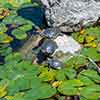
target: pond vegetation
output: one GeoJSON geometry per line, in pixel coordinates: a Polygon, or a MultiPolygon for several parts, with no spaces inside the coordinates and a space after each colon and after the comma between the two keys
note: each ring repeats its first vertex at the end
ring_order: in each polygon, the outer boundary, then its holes
{"type": "Polygon", "coordinates": [[[29,0],[0,0],[0,100],[69,100],[68,97],[71,100],[74,100],[75,96],[81,97],[80,98],[80,100],[97,100],[100,95],[100,68],[99,70],[100,64],[100,26],[98,25],[94,27],[92,26],[88,28],[80,30],[80,32],[75,32],[71,34],[74,39],[79,42],[82,47],[82,50],[80,50],[80,53],[63,62],[65,64],[62,69],[58,70],[54,69],[51,67],[47,65],[33,64],[32,61],[34,59],[28,60],[23,59],[23,55],[19,52],[19,48],[23,47],[24,42],[34,33],[34,31],[42,29],[46,27],[46,22],[44,16],[43,9],[41,3],[35,1],[31,3],[31,1],[29,0]],[[31,12],[33,13],[29,13],[29,11],[31,12]]]}

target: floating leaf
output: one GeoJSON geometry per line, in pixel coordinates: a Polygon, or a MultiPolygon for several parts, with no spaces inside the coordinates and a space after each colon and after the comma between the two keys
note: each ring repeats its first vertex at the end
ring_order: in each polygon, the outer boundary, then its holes
{"type": "Polygon", "coordinates": [[[77,69],[82,66],[86,65],[88,61],[87,61],[86,57],[80,55],[78,56],[74,56],[70,59],[66,61],[66,66],[75,67],[73,68],[77,69]]]}
{"type": "MultiPolygon", "coordinates": [[[[16,25],[23,25],[28,24],[29,26],[29,23],[31,27],[32,23],[30,21],[23,18],[19,16],[16,16],[13,21],[13,23],[18,24],[16,25]]],[[[22,27],[24,26],[20,26],[22,27]]],[[[26,27],[25,26],[25,28],[26,28],[26,27]]],[[[22,28],[22,30],[23,30],[23,29],[22,28]]]]}
{"type": "Polygon", "coordinates": [[[78,95],[79,93],[79,89],[78,91],[79,87],[83,86],[83,83],[79,80],[70,80],[62,82],[62,84],[58,87],[58,91],[62,94],[64,95],[71,96],[78,95]]]}
{"type": "Polygon", "coordinates": [[[13,24],[14,22],[14,20],[16,16],[14,13],[14,15],[10,15],[4,18],[3,21],[4,24],[13,24]]]}
{"type": "Polygon", "coordinates": [[[0,32],[6,32],[8,30],[5,24],[4,23],[0,23],[0,32]]]}
{"type": "Polygon", "coordinates": [[[86,76],[85,76],[81,74],[79,74],[78,77],[78,79],[82,81],[85,86],[93,85],[94,83],[91,79],[86,76]]]}
{"type": "Polygon", "coordinates": [[[15,95],[13,94],[17,93],[21,91],[24,91],[31,88],[30,84],[30,80],[27,78],[23,77],[23,75],[19,77],[18,77],[15,79],[10,81],[10,83],[7,88],[8,94],[9,95],[15,95]]]}
{"type": "Polygon", "coordinates": [[[39,77],[42,81],[51,81],[55,79],[55,71],[51,70],[49,71],[45,71],[40,74],[39,77]]]}
{"type": "Polygon", "coordinates": [[[0,0],[0,6],[3,5],[1,6],[5,5],[6,2],[7,4],[7,0],[4,2],[4,0],[0,0]]]}
{"type": "Polygon", "coordinates": [[[16,61],[17,62],[21,60],[22,58],[21,54],[17,52],[16,53],[12,53],[7,56],[6,57],[5,59],[6,63],[16,61]]]}
{"type": "Polygon", "coordinates": [[[10,44],[3,44],[0,48],[0,55],[5,56],[6,56],[11,53],[12,53],[12,48],[8,45],[10,44]]]}
{"type": "Polygon", "coordinates": [[[85,70],[81,72],[80,75],[82,75],[97,83],[100,83],[100,75],[98,75],[98,73],[96,71],[92,70],[85,70]]]}
{"type": "Polygon", "coordinates": [[[0,98],[4,97],[7,93],[6,89],[7,87],[7,83],[4,82],[6,81],[2,81],[1,83],[0,81],[0,98]]]}
{"type": "Polygon", "coordinates": [[[81,54],[94,60],[95,61],[100,61],[100,54],[98,53],[96,48],[84,48],[81,50],[81,54]]]}
{"type": "Polygon", "coordinates": [[[58,70],[56,73],[56,77],[55,75],[56,79],[56,80],[61,81],[66,79],[66,77],[64,71],[65,70],[58,70]]]}
{"type": "Polygon", "coordinates": [[[15,36],[17,39],[22,40],[27,38],[27,33],[26,35],[25,31],[18,29],[14,29],[11,34],[15,36]]]}
{"type": "Polygon", "coordinates": [[[6,44],[10,43],[13,39],[13,38],[4,33],[0,32],[0,43],[6,44]]]}
{"type": "MultiPolygon", "coordinates": [[[[25,93],[25,96],[26,98],[32,100],[30,99],[34,100],[41,99],[45,99],[51,97],[56,94],[56,89],[51,87],[50,85],[46,84],[41,84],[41,85],[37,87],[36,85],[36,88],[34,83],[34,88],[31,89],[33,90],[28,91],[26,95],[25,93]]],[[[37,83],[36,82],[36,84],[37,84],[37,83]]]]}
{"type": "Polygon", "coordinates": [[[8,100],[26,100],[24,97],[23,93],[18,93],[13,96],[6,96],[5,99],[8,100]]]}
{"type": "Polygon", "coordinates": [[[84,88],[80,91],[80,95],[85,98],[87,99],[85,100],[97,100],[100,95],[100,86],[98,85],[91,85],[87,87],[82,87],[84,88]]]}
{"type": "Polygon", "coordinates": [[[23,4],[26,3],[30,3],[32,1],[30,0],[8,0],[9,3],[14,7],[19,7],[23,4]]]}
{"type": "Polygon", "coordinates": [[[24,25],[20,27],[19,28],[19,29],[25,31],[26,32],[32,29],[32,25],[30,24],[26,24],[28,25],[24,25]]]}
{"type": "Polygon", "coordinates": [[[16,68],[18,71],[22,72],[26,75],[33,76],[35,76],[40,73],[40,70],[38,65],[31,64],[31,62],[29,61],[22,61],[19,63],[17,63],[16,68]]]}
{"type": "Polygon", "coordinates": [[[76,76],[76,71],[72,68],[66,68],[65,70],[65,74],[68,78],[69,79],[74,79],[76,76]]]}

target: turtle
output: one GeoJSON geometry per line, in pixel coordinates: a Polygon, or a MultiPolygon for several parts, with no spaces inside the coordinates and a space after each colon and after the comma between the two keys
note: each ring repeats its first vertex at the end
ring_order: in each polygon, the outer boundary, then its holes
{"type": "Polygon", "coordinates": [[[47,62],[49,67],[56,69],[60,69],[64,67],[63,61],[62,63],[60,60],[56,59],[49,59],[51,60],[47,60],[49,61],[47,62]]]}
{"type": "Polygon", "coordinates": [[[37,47],[32,49],[34,53],[36,50],[37,62],[39,64],[40,64],[44,62],[45,60],[46,62],[48,58],[52,58],[52,54],[55,52],[58,47],[56,43],[57,42],[52,41],[54,40],[49,39],[45,39],[41,42],[43,43],[40,43],[37,47]]]}
{"type": "Polygon", "coordinates": [[[50,39],[45,39],[47,40],[44,40],[43,44],[41,46],[41,51],[46,54],[52,55],[58,47],[55,41],[54,41],[50,39]]]}

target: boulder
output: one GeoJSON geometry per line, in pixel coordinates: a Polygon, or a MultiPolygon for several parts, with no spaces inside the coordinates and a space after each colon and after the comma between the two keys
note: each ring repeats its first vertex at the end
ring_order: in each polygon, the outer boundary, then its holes
{"type": "Polygon", "coordinates": [[[70,36],[62,34],[64,35],[60,36],[59,36],[55,39],[54,40],[56,43],[58,47],[53,55],[53,56],[55,59],[59,59],[59,60],[64,62],[66,59],[71,59],[69,58],[78,53],[79,53],[82,48],[82,46],[75,40],[70,36]]]}
{"type": "Polygon", "coordinates": [[[47,21],[50,26],[56,27],[60,27],[61,30],[65,32],[71,32],[80,30],[81,26],[82,26],[86,27],[91,25],[95,23],[96,23],[96,22],[100,16],[100,0],[41,0],[46,7],[47,7],[46,10],[46,15],[47,21]]]}

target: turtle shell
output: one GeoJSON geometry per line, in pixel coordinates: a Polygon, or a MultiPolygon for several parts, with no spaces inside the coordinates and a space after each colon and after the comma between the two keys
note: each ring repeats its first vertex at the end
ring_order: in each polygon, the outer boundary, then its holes
{"type": "Polygon", "coordinates": [[[54,53],[58,46],[57,45],[55,41],[54,43],[54,41],[50,39],[46,39],[43,43],[41,47],[41,50],[43,53],[52,54],[54,53]]]}
{"type": "Polygon", "coordinates": [[[56,59],[51,59],[48,61],[48,65],[53,68],[56,69],[60,69],[64,66],[62,62],[56,59]]]}

